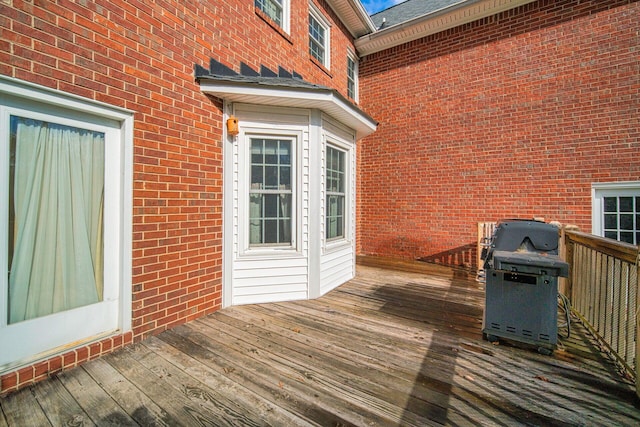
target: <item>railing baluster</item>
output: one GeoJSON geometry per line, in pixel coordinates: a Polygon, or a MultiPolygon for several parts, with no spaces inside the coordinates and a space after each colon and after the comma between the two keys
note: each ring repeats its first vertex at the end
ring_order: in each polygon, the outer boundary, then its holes
{"type": "Polygon", "coordinates": [[[640,376],[637,372],[640,368],[635,356],[640,353],[640,342],[637,310],[640,304],[639,280],[640,272],[640,247],[574,231],[565,230],[564,234],[567,260],[570,264],[569,295],[574,309],[594,332],[630,375],[635,375],[638,394],[640,397],[640,376]]]}

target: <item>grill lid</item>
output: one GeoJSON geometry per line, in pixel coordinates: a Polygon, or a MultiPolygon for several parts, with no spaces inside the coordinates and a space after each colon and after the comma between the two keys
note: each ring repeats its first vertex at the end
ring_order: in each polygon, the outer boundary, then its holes
{"type": "Polygon", "coordinates": [[[542,222],[529,220],[508,220],[499,222],[495,230],[491,246],[494,250],[507,251],[525,250],[532,252],[545,252],[554,254],[558,254],[558,228],[553,225],[542,222]]]}

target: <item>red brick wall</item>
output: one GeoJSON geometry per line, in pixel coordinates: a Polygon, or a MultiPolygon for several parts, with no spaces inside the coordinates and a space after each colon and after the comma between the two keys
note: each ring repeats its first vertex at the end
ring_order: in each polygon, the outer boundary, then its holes
{"type": "Polygon", "coordinates": [[[456,263],[474,263],[474,257],[467,254],[476,239],[476,222],[515,217],[537,217],[573,224],[591,232],[591,183],[640,180],[640,35],[640,4],[635,1],[541,1],[363,58],[360,64],[360,99],[364,109],[381,123],[377,132],[360,143],[358,219],[359,253],[407,258],[439,259],[456,263]],[[449,255],[463,253],[463,258],[449,255]]]}
{"type": "MultiPolygon", "coordinates": [[[[66,0],[36,2],[15,0],[0,3],[0,73],[135,111],[134,138],[133,223],[133,336],[127,333],[125,342],[135,341],[216,310],[221,306],[222,250],[222,101],[203,96],[194,80],[194,63],[207,67],[211,57],[238,71],[241,60],[258,71],[261,64],[277,71],[279,66],[300,73],[305,80],[333,87],[346,94],[346,57],[351,38],[322,0],[317,3],[333,23],[331,35],[332,51],[331,70],[323,69],[311,61],[308,52],[308,0],[292,0],[291,31],[285,37],[256,13],[253,0],[149,1],[139,0],[118,1],[104,0],[78,2],[66,0]]],[[[0,392],[12,389],[88,358],[81,355],[58,367],[60,356],[3,376],[0,392]]],[[[101,354],[119,346],[99,343],[101,354]]]]}

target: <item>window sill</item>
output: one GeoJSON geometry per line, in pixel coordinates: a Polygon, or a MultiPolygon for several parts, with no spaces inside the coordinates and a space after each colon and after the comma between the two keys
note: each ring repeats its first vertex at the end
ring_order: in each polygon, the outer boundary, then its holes
{"type": "Polygon", "coordinates": [[[285,32],[283,28],[278,25],[278,24],[259,8],[255,7],[255,14],[259,17],[273,29],[277,32],[289,43],[293,45],[293,43],[289,35],[285,32]]]}
{"type": "Polygon", "coordinates": [[[288,247],[286,248],[268,247],[262,248],[254,248],[246,249],[241,253],[240,253],[238,258],[244,261],[257,260],[271,260],[294,259],[302,258],[301,252],[294,248],[288,247]]]}
{"type": "Polygon", "coordinates": [[[333,78],[333,77],[330,71],[319,61],[314,57],[313,56],[309,56],[309,58],[311,61],[313,63],[325,73],[325,74],[331,78],[333,78]]]}
{"type": "Polygon", "coordinates": [[[352,246],[351,241],[345,238],[339,238],[337,239],[327,240],[325,244],[325,249],[326,253],[329,253],[342,250],[348,248],[352,246]]]}

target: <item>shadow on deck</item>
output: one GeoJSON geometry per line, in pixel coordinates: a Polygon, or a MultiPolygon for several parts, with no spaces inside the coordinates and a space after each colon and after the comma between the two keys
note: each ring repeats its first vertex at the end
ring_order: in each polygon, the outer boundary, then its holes
{"type": "Polygon", "coordinates": [[[571,340],[562,340],[559,349],[550,357],[529,350],[505,345],[494,345],[482,340],[481,325],[484,296],[482,286],[462,270],[406,265],[409,272],[359,265],[356,278],[317,300],[231,307],[58,375],[0,400],[0,427],[30,425],[185,425],[220,426],[297,425],[346,426],[505,425],[640,425],[640,411],[633,384],[620,378],[613,364],[602,357],[582,327],[573,327],[571,340]]]}

